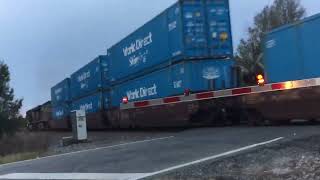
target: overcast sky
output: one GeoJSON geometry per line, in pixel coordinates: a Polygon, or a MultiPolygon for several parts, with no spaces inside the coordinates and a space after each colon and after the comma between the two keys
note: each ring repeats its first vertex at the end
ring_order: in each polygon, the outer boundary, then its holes
{"type": "MultiPolygon", "coordinates": [[[[3,59],[10,67],[12,81],[11,84],[14,87],[17,97],[24,98],[24,102],[23,113],[27,110],[50,99],[50,87],[71,74],[85,64],[94,59],[97,55],[105,54],[107,48],[121,39],[169,6],[177,0],[0,0],[0,59],[3,59]]],[[[245,31],[248,26],[251,25],[253,16],[261,10],[264,6],[273,2],[273,0],[230,0],[234,42],[236,46],[240,39],[246,35],[245,31]]],[[[320,0],[301,0],[302,4],[308,9],[308,16],[320,12],[320,0]]]]}

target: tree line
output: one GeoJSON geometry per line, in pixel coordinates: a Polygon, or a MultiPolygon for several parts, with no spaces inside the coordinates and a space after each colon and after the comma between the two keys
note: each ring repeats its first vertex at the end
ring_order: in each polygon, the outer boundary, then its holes
{"type": "Polygon", "coordinates": [[[8,66],[2,61],[0,63],[0,139],[5,135],[13,135],[19,128],[21,123],[22,117],[20,113],[20,110],[22,106],[22,99],[15,99],[13,87],[12,89],[9,84],[10,80],[10,74],[8,66]]]}
{"type": "Polygon", "coordinates": [[[241,69],[244,76],[244,80],[245,84],[250,85],[256,84],[256,80],[255,78],[257,74],[263,74],[264,70],[263,53],[263,43],[265,34],[273,29],[277,28],[284,25],[293,23],[300,20],[306,16],[306,10],[301,4],[300,0],[275,0],[272,5],[265,6],[262,11],[255,16],[253,25],[247,29],[248,37],[241,39],[240,43],[237,48],[236,56],[237,64],[241,69]]]}

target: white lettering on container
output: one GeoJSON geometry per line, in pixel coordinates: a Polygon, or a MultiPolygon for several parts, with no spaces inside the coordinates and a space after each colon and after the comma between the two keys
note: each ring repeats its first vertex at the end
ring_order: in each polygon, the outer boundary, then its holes
{"type": "Polygon", "coordinates": [[[138,39],[134,42],[133,42],[128,46],[124,48],[123,49],[123,53],[125,57],[129,56],[134,53],[140,49],[149,45],[153,42],[152,38],[152,34],[150,31],[149,33],[146,37],[139,39],[138,39]]]}
{"type": "Polygon", "coordinates": [[[56,117],[60,117],[64,115],[64,114],[63,110],[58,111],[56,113],[56,117]]]}
{"type": "Polygon", "coordinates": [[[276,47],[276,40],[273,39],[266,42],[266,47],[269,49],[274,47],[275,45],[276,47]]]}
{"type": "Polygon", "coordinates": [[[88,88],[88,84],[86,83],[81,83],[80,85],[80,89],[83,89],[88,88]]]}
{"type": "Polygon", "coordinates": [[[93,103],[92,102],[90,103],[85,104],[81,105],[80,106],[80,110],[89,111],[87,110],[92,110],[93,108],[93,103]]]}
{"type": "Polygon", "coordinates": [[[170,23],[169,24],[168,26],[169,32],[175,29],[176,29],[177,25],[177,21],[174,21],[170,23]]]}
{"type": "Polygon", "coordinates": [[[149,87],[142,87],[138,89],[136,89],[132,91],[131,90],[126,92],[129,101],[132,100],[133,100],[141,98],[150,96],[157,95],[157,87],[155,83],[153,86],[148,88],[149,87]]]}
{"type": "Polygon", "coordinates": [[[174,81],[173,84],[174,88],[177,89],[182,87],[182,80],[178,80],[180,81],[174,81]]]}
{"type": "Polygon", "coordinates": [[[77,80],[79,81],[77,82],[81,82],[91,77],[91,73],[92,72],[88,71],[83,73],[79,76],[78,76],[77,80]]]}
{"type": "Polygon", "coordinates": [[[57,95],[61,93],[62,93],[63,89],[62,91],[62,88],[59,88],[54,91],[55,95],[57,95]]]}
{"type": "Polygon", "coordinates": [[[133,55],[133,56],[129,58],[129,65],[130,67],[139,65],[141,62],[144,63],[145,63],[147,59],[147,55],[149,52],[150,51],[146,50],[145,51],[140,53],[137,55],[133,55]]]}
{"type": "Polygon", "coordinates": [[[203,70],[203,78],[209,80],[217,79],[221,76],[220,73],[219,69],[218,69],[214,67],[208,67],[204,69],[203,70]]]}
{"type": "Polygon", "coordinates": [[[182,52],[180,51],[175,51],[177,52],[173,52],[172,55],[173,56],[177,56],[182,54],[182,52]]]}

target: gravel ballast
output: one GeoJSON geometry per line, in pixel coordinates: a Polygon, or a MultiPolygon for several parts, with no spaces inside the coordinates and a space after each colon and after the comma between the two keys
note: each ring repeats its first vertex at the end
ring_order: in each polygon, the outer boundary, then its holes
{"type": "Polygon", "coordinates": [[[253,151],[225,158],[221,160],[203,163],[191,166],[168,173],[149,178],[150,179],[199,179],[222,180],[270,180],[268,179],[277,180],[320,180],[320,136],[312,137],[297,140],[284,142],[270,146],[266,146],[253,151]]]}
{"type": "Polygon", "coordinates": [[[73,144],[69,146],[62,146],[61,141],[63,137],[67,137],[72,136],[72,133],[64,132],[49,132],[45,133],[49,136],[49,147],[47,152],[41,156],[48,156],[67,153],[92,149],[117,145],[121,144],[147,140],[160,138],[167,137],[174,135],[177,131],[166,131],[168,132],[162,131],[123,131],[106,131],[104,132],[88,132],[88,142],[86,143],[73,144]]]}

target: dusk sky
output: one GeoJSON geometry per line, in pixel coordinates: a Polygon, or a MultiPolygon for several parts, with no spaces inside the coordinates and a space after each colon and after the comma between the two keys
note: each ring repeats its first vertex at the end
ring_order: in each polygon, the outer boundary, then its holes
{"type": "MultiPolygon", "coordinates": [[[[106,49],[155,16],[175,2],[177,0],[0,0],[0,59],[9,65],[12,79],[11,84],[15,90],[17,98],[24,98],[23,114],[28,109],[45,102],[50,99],[50,88],[57,83],[96,57],[101,54],[106,54],[106,49]]],[[[235,47],[240,39],[246,36],[245,30],[252,22],[253,16],[261,10],[264,6],[273,2],[273,0],[230,0],[234,42],[235,47]]],[[[320,12],[320,0],[301,0],[302,4],[306,7],[309,16],[320,12]]]]}

